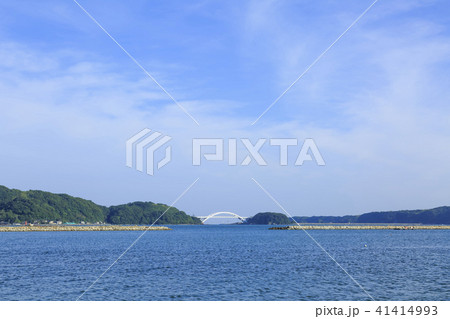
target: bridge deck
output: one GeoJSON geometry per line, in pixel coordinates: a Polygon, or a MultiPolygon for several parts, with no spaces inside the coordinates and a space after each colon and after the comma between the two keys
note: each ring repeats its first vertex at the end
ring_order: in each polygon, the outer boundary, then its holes
{"type": "MultiPolygon", "coordinates": [[[[239,219],[238,217],[232,216],[212,216],[208,218],[208,216],[195,216],[200,219],[204,219],[209,218],[207,219],[216,218],[220,218],[220,219],[224,218],[228,218],[239,219]]],[[[244,219],[246,219],[246,217],[241,217],[244,219]]]]}
{"type": "Polygon", "coordinates": [[[218,212],[205,216],[197,216],[202,222],[202,223],[209,219],[213,218],[217,219],[228,218],[233,218],[238,219],[242,221],[245,221],[246,217],[242,217],[234,213],[230,212],[218,212]]]}

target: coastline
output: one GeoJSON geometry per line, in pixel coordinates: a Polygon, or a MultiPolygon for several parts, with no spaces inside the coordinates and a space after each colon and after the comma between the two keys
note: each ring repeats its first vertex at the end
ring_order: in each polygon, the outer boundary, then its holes
{"type": "Polygon", "coordinates": [[[172,230],[171,228],[164,226],[140,226],[136,225],[132,226],[110,225],[80,226],[63,226],[59,225],[57,226],[4,226],[0,227],[0,232],[38,232],[61,231],[147,231],[145,230],[152,231],[172,230]]]}
{"type": "MultiPolygon", "coordinates": [[[[166,226],[156,226],[134,225],[90,225],[86,226],[60,225],[45,226],[39,225],[33,226],[0,226],[0,232],[41,232],[64,231],[156,231],[173,230],[166,226]]],[[[305,225],[297,226],[292,225],[290,226],[276,226],[268,228],[270,230],[450,230],[450,225],[305,225]]]]}
{"type": "Polygon", "coordinates": [[[413,226],[397,225],[339,225],[306,225],[302,226],[288,226],[272,227],[268,229],[271,230],[325,230],[341,230],[345,229],[362,230],[429,230],[434,229],[439,230],[450,229],[450,225],[415,225],[413,226]]]}

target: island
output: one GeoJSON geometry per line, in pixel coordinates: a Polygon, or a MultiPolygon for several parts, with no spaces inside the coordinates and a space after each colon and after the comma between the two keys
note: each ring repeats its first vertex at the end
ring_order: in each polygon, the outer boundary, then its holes
{"type": "Polygon", "coordinates": [[[253,225],[284,225],[291,224],[293,223],[292,219],[288,218],[285,214],[280,213],[266,212],[261,212],[247,219],[246,220],[244,224],[253,225]]]}

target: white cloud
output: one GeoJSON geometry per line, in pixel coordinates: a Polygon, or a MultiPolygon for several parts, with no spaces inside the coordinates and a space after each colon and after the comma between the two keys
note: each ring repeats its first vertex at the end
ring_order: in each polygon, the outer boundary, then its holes
{"type": "MultiPolygon", "coordinates": [[[[248,125],[256,118],[259,107],[231,99],[191,98],[184,92],[174,96],[202,123],[199,128],[143,74],[125,72],[114,63],[82,51],[41,51],[31,46],[10,42],[0,51],[0,96],[1,114],[0,121],[2,184],[23,188],[40,188],[82,196],[106,204],[138,200],[149,200],[169,203],[197,177],[201,176],[199,183],[178,205],[187,212],[202,214],[217,210],[230,210],[246,216],[260,211],[277,210],[249,178],[254,177],[269,189],[294,214],[333,214],[356,213],[371,210],[429,207],[448,204],[449,146],[448,71],[449,41],[440,24],[420,19],[401,20],[398,24],[373,28],[381,14],[377,10],[368,24],[354,30],[337,46],[255,126],[248,125]],[[326,168],[307,165],[300,167],[228,167],[224,164],[211,163],[197,168],[190,166],[191,137],[257,138],[282,137],[314,138],[327,164],[326,168]],[[124,164],[124,141],[145,126],[173,136],[174,161],[153,178],[126,168],[124,164]]],[[[276,48],[255,57],[255,63],[263,62],[260,68],[269,68],[274,75],[268,86],[276,92],[298,76],[304,69],[340,30],[325,34],[301,34],[295,20],[280,21],[283,17],[271,1],[251,5],[243,41],[259,48],[276,48]]],[[[185,89],[189,87],[189,78],[182,77],[171,82],[185,89]]],[[[346,26],[341,14],[337,15],[330,25],[346,26]]],[[[276,160],[276,152],[265,147],[264,151],[271,160],[276,160]]],[[[244,45],[248,57],[258,51],[244,45]]]]}

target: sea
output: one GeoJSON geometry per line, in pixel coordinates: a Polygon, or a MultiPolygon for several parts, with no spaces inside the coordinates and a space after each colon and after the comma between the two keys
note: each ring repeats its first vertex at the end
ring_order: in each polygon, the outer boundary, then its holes
{"type": "Polygon", "coordinates": [[[0,300],[281,300],[406,300],[450,300],[450,230],[309,230],[307,235],[303,230],[268,230],[269,226],[231,225],[174,225],[171,231],[149,231],[145,233],[135,231],[51,232],[0,233],[0,300]]]}

